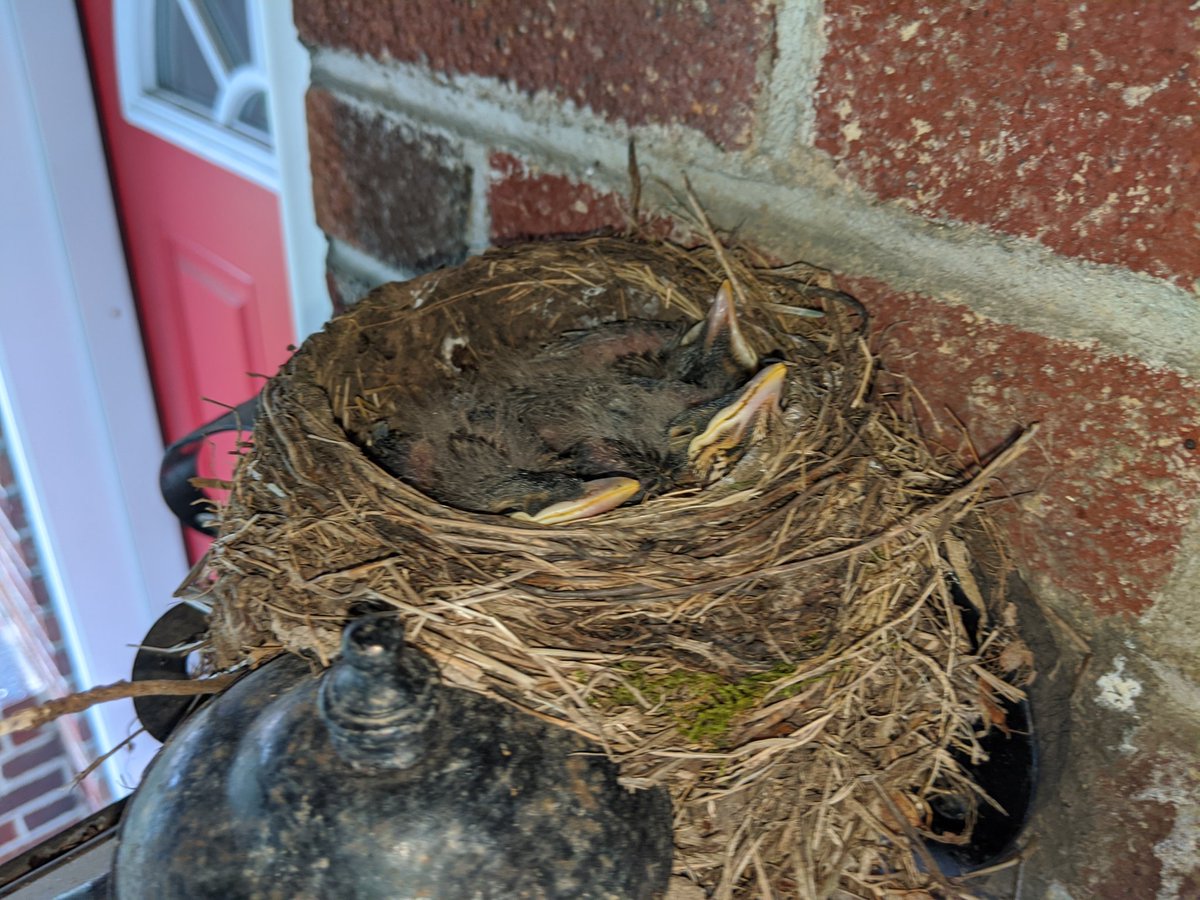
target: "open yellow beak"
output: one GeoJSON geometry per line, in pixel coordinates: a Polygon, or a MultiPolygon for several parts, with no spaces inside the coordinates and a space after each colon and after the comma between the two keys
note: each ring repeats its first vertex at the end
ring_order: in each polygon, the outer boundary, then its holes
{"type": "Polygon", "coordinates": [[[745,340],[739,327],[732,284],[727,278],[720,286],[712,302],[707,319],[707,327],[705,331],[705,349],[711,349],[719,336],[727,331],[730,351],[736,361],[746,369],[753,369],[758,363],[757,355],[745,340]]]}
{"type": "Polygon", "coordinates": [[[532,515],[522,512],[510,514],[513,519],[547,525],[563,524],[594,516],[615,509],[637,494],[642,487],[636,479],[622,477],[609,477],[586,482],[584,495],[576,499],[554,503],[532,515]]]}
{"type": "Polygon", "coordinates": [[[730,354],[735,362],[745,370],[751,370],[757,367],[760,359],[740,331],[732,284],[727,278],[719,288],[711,303],[706,319],[695,324],[685,335],[681,342],[683,346],[689,346],[703,337],[702,345],[705,351],[711,353],[719,340],[728,340],[730,354]]]}
{"type": "Polygon", "coordinates": [[[688,450],[688,459],[695,460],[703,455],[737,446],[752,428],[761,415],[780,408],[787,369],[785,363],[773,363],[758,373],[737,396],[735,400],[718,411],[709,421],[703,432],[691,440],[688,450]]]}

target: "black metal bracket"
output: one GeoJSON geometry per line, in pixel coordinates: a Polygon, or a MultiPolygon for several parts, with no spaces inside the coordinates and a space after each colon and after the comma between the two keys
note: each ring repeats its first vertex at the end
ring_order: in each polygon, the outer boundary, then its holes
{"type": "Polygon", "coordinates": [[[207,535],[215,536],[215,529],[209,521],[204,505],[205,494],[191,483],[197,475],[197,462],[206,438],[218,433],[250,430],[258,410],[259,396],[255,396],[174,442],[165,451],[159,474],[160,491],[168,507],[183,524],[207,535]]]}
{"type": "MultiPolygon", "coordinates": [[[[132,671],[133,682],[158,679],[185,680],[190,678],[187,651],[179,649],[205,636],[208,628],[208,614],[186,602],[181,602],[167,610],[150,629],[136,655],[132,671]]],[[[138,719],[149,734],[158,741],[164,742],[177,725],[207,697],[150,695],[135,697],[133,701],[138,719]]]]}

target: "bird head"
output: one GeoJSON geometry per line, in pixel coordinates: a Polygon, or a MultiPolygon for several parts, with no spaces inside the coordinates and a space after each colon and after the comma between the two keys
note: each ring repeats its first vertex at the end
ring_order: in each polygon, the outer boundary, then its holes
{"type": "Polygon", "coordinates": [[[668,453],[681,469],[680,481],[692,480],[706,486],[724,476],[762,434],[773,415],[780,410],[787,368],[784,363],[778,362],[767,366],[739,390],[687,410],[673,421],[667,435],[668,453]]]}
{"type": "Polygon", "coordinates": [[[715,294],[706,317],[682,335],[672,361],[672,376],[686,382],[726,389],[741,383],[759,364],[758,355],[743,335],[739,325],[732,283],[726,279],[715,294]]]}

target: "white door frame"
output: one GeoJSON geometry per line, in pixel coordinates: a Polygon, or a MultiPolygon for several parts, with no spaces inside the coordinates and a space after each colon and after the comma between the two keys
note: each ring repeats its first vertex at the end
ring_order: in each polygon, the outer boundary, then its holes
{"type": "Polygon", "coordinates": [[[274,151],[254,139],[225,127],[236,113],[236,98],[260,91],[271,92],[265,67],[264,26],[261,1],[246,0],[251,60],[232,73],[226,70],[217,47],[205,39],[206,24],[196,0],[175,0],[178,9],[193,26],[218,88],[217,109],[224,109],[223,125],[213,121],[214,109],[208,116],[182,107],[158,91],[156,33],[157,3],[153,0],[113,0],[113,30],[118,87],[122,116],[126,121],[275,193],[279,192],[278,173],[274,151]]]}
{"type": "MultiPolygon", "coordinates": [[[[279,195],[281,223],[291,295],[292,317],[298,341],[320,328],[332,312],[325,276],[326,238],[315,223],[304,98],[310,74],[309,54],[300,42],[293,20],[291,0],[249,0],[250,26],[254,56],[264,61],[268,108],[274,152],[228,133],[147,93],[154,72],[151,52],[156,0],[113,0],[113,29],[122,112],[127,121],[279,195]]],[[[194,15],[194,3],[181,1],[194,15]]],[[[256,70],[252,76],[257,85],[261,76],[256,70]]]]}
{"type": "MultiPolygon", "coordinates": [[[[187,567],[178,528],[158,493],[157,479],[162,443],[116,219],[76,8],[70,0],[0,0],[0,257],[0,407],[47,577],[83,687],[127,679],[136,644],[164,610],[187,567]]],[[[295,324],[300,339],[321,326],[330,309],[324,278],[325,241],[313,217],[303,99],[308,73],[308,56],[296,39],[290,0],[259,3],[272,85],[269,112],[279,148],[281,201],[295,324]]],[[[102,748],[116,744],[135,726],[131,702],[95,706],[89,716],[102,748]]],[[[133,786],[158,744],[143,735],[132,750],[105,763],[114,787],[133,786]]]]}
{"type": "MultiPolygon", "coordinates": [[[[135,646],[167,605],[187,566],[178,526],[159,496],[157,482],[162,443],[113,205],[77,15],[72,0],[0,0],[0,132],[4,135],[0,165],[0,273],[0,380],[5,431],[10,440],[48,586],[59,613],[81,687],[128,679],[135,646]]],[[[137,726],[131,702],[95,706],[89,716],[102,750],[114,746],[137,726]]],[[[158,743],[142,735],[131,752],[116,755],[106,766],[113,786],[135,783],[158,743]]]]}
{"type": "Polygon", "coordinates": [[[268,108],[275,144],[282,223],[292,303],[293,321],[299,342],[321,328],[333,312],[324,271],[329,241],[317,225],[313,197],[305,103],[305,96],[310,78],[310,56],[300,41],[293,19],[292,0],[254,0],[259,13],[269,83],[268,108]]]}

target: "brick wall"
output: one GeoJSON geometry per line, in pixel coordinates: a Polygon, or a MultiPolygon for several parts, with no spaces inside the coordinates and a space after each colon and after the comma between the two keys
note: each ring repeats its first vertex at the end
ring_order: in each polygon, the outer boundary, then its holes
{"type": "MultiPolygon", "coordinates": [[[[4,435],[0,433],[0,720],[51,697],[63,696],[71,690],[71,665],[59,622],[43,578],[4,435]]],[[[101,808],[111,797],[101,778],[91,776],[75,787],[72,779],[98,755],[85,719],[73,715],[32,731],[0,736],[0,862],[9,858],[101,808]]]]}
{"type": "Polygon", "coordinates": [[[626,147],[634,137],[643,167],[644,208],[670,228],[685,171],[715,220],[778,258],[826,266],[871,308],[885,365],[919,385],[946,443],[956,444],[962,422],[980,447],[992,447],[1022,423],[1042,422],[1038,446],[1006,478],[1019,499],[998,510],[1057,642],[1057,658],[1043,659],[1042,686],[1055,686],[1068,702],[1043,717],[1043,733],[1066,736],[1070,765],[1044,789],[1034,852],[1022,873],[1031,897],[1178,897],[1200,895],[1200,686],[1200,518],[1200,305],[1194,283],[1200,272],[1200,15],[1187,4],[1007,2],[861,4],[834,0],[693,3],[395,2],[365,6],[344,0],[295,0],[296,25],[314,57],[308,119],[318,220],[330,237],[329,280],[343,305],[375,282],[454,262],[499,241],[624,225],[627,209],[626,147]]]}

